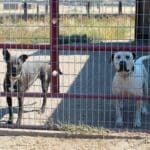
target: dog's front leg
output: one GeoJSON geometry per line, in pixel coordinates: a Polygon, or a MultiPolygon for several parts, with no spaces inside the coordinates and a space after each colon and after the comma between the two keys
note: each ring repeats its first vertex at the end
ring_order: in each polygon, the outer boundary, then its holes
{"type": "Polygon", "coordinates": [[[19,108],[18,113],[18,118],[16,123],[19,125],[21,124],[22,117],[23,109],[23,97],[18,97],[18,104],[19,108]]]}
{"type": "Polygon", "coordinates": [[[9,118],[7,123],[9,124],[13,124],[13,112],[12,108],[13,110],[12,105],[12,98],[11,97],[7,97],[7,101],[9,114],[9,118]]]}
{"type": "Polygon", "coordinates": [[[47,100],[47,96],[46,96],[48,89],[49,84],[50,82],[50,78],[49,74],[43,74],[45,75],[41,75],[41,80],[42,90],[44,94],[43,98],[43,102],[40,112],[43,113],[45,112],[45,108],[47,100]]]}
{"type": "Polygon", "coordinates": [[[141,115],[142,105],[142,101],[140,100],[141,101],[137,101],[136,104],[136,111],[135,118],[134,127],[139,127],[137,128],[141,127],[141,115]]]}
{"type": "MultiPolygon", "coordinates": [[[[40,112],[43,113],[45,112],[45,108],[47,99],[45,95],[43,98],[43,101],[40,112]]],[[[45,92],[44,94],[46,94],[45,92]]]]}
{"type": "Polygon", "coordinates": [[[121,109],[121,105],[119,100],[116,100],[116,126],[120,127],[123,126],[123,119],[121,114],[121,110],[119,109],[121,109]]]}

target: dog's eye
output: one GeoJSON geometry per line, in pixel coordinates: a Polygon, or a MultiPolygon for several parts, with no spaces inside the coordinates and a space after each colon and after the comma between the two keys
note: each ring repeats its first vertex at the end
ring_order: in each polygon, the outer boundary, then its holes
{"type": "Polygon", "coordinates": [[[120,59],[122,57],[119,55],[115,58],[120,59]]]}
{"type": "Polygon", "coordinates": [[[20,61],[17,61],[17,65],[20,65],[20,61]]]}
{"type": "Polygon", "coordinates": [[[131,57],[128,55],[126,55],[126,59],[129,59],[131,57]]]}

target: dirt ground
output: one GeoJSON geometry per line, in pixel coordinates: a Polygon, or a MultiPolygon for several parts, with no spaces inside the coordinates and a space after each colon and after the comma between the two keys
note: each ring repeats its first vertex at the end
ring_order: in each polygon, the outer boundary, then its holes
{"type": "Polygon", "coordinates": [[[40,137],[18,136],[1,136],[0,139],[0,150],[149,150],[150,148],[150,137],[146,137],[141,139],[76,139],[54,138],[40,137]]]}
{"type": "Polygon", "coordinates": [[[95,133],[95,131],[99,131],[97,130],[89,131],[89,133],[82,132],[80,133],[73,133],[65,131],[56,131],[52,130],[46,131],[37,130],[15,129],[1,129],[0,127],[0,150],[149,150],[150,148],[150,134],[148,133],[135,132],[121,131],[116,132],[103,130],[100,132],[95,133]]]}

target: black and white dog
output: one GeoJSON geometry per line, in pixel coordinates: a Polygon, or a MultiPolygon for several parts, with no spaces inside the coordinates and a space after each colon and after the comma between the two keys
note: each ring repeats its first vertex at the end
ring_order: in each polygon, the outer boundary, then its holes
{"type": "MultiPolygon", "coordinates": [[[[130,52],[124,51],[119,51],[121,52],[116,52],[116,53],[112,55],[111,61],[112,61],[116,70],[115,77],[114,75],[112,86],[112,92],[114,95],[127,96],[139,96],[148,95],[148,74],[145,67],[143,63],[144,60],[150,59],[150,55],[139,57],[141,58],[135,59],[135,54],[130,52]]],[[[142,100],[136,102],[136,110],[134,123],[134,127],[141,127],[141,114],[142,112],[146,114],[147,112],[147,110],[144,104],[142,104],[142,100]]],[[[123,126],[123,119],[121,114],[121,110],[120,110],[122,106],[121,102],[117,100],[116,107],[116,125],[119,126],[123,126]]]]}
{"type": "MultiPolygon", "coordinates": [[[[7,65],[7,69],[4,81],[4,91],[7,92],[17,92],[22,93],[29,89],[29,88],[34,82],[38,77],[41,81],[41,84],[43,93],[47,93],[51,77],[51,70],[50,65],[49,63],[41,62],[28,62],[26,61],[29,56],[24,54],[18,57],[12,56],[11,55],[7,49],[3,49],[3,56],[5,61],[7,65]]],[[[22,115],[23,111],[23,96],[18,96],[18,103],[19,107],[18,114],[17,124],[21,124],[22,115]]],[[[12,98],[11,96],[7,96],[6,98],[7,100],[9,112],[9,115],[8,124],[12,124],[13,122],[13,117],[12,102],[12,98]]],[[[41,110],[42,114],[45,110],[46,100],[46,96],[47,95],[43,96],[43,103],[41,107],[41,110]]],[[[59,70],[58,74],[62,74],[59,70]]],[[[56,72],[55,70],[55,75],[57,75],[56,72]]]]}

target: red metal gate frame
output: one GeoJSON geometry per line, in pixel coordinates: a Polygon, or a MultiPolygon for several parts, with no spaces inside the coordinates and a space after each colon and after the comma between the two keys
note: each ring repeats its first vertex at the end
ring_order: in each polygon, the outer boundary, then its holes
{"type": "MultiPolygon", "coordinates": [[[[4,43],[0,43],[0,48],[17,49],[36,49],[43,50],[48,49],[51,53],[50,57],[51,61],[51,71],[58,70],[59,68],[59,51],[64,50],[88,51],[108,51],[113,52],[121,50],[124,50],[137,52],[142,50],[142,52],[146,52],[150,51],[150,46],[146,45],[147,46],[141,45],[143,46],[133,45],[129,45],[125,46],[119,45],[113,46],[115,45],[108,45],[90,44],[82,45],[84,44],[78,45],[60,44],[58,43],[59,35],[59,0],[49,0],[50,8],[50,25],[51,31],[50,35],[51,39],[50,44],[38,44],[34,45],[30,44],[24,44],[4,43]]],[[[108,99],[115,100],[120,98],[125,100],[130,99],[141,100],[150,100],[150,96],[130,96],[122,97],[114,95],[95,95],[87,94],[85,95],[83,94],[59,93],[59,76],[52,76],[51,85],[51,92],[47,94],[46,93],[47,97],[66,98],[73,98],[100,99],[98,100],[108,99]]],[[[0,127],[6,128],[10,128],[39,129],[48,129],[48,127],[46,126],[39,126],[23,125],[19,126],[15,125],[10,125],[0,124],[0,127]]],[[[29,93],[23,93],[24,97],[40,97],[44,95],[43,93],[39,93],[31,92],[29,93]]],[[[15,97],[22,94],[22,93],[11,93],[0,92],[0,97],[3,97],[7,95],[15,96],[15,97]]]]}

